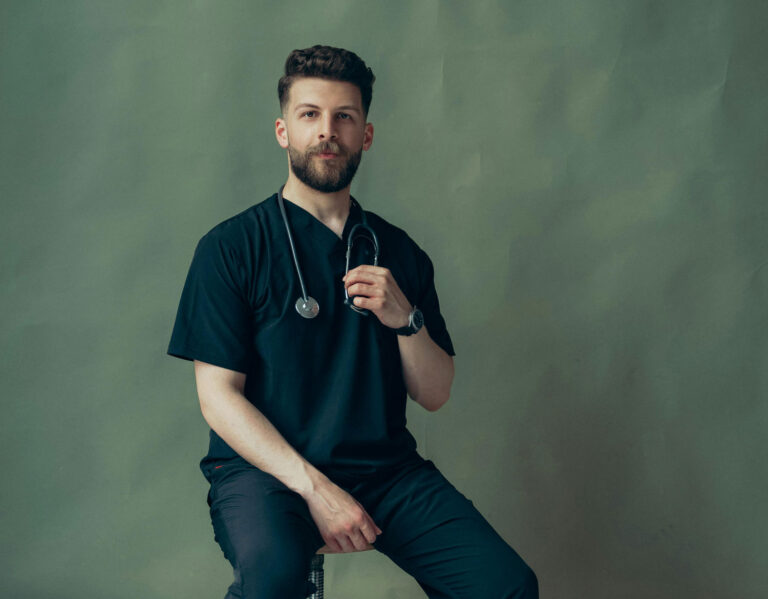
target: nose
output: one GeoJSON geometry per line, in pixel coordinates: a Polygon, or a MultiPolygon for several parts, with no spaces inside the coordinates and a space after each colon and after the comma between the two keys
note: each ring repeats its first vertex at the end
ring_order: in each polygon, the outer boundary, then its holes
{"type": "Polygon", "coordinates": [[[332,113],[328,112],[330,113],[326,113],[320,121],[321,124],[319,134],[319,138],[325,140],[335,139],[337,135],[335,128],[335,124],[332,113]]]}

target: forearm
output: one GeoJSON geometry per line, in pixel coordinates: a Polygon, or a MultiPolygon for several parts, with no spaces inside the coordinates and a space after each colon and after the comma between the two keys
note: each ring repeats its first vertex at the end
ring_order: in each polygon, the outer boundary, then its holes
{"type": "Polygon", "coordinates": [[[433,341],[429,335],[425,324],[417,334],[408,336],[398,336],[398,340],[405,383],[410,396],[427,410],[434,411],[438,409],[448,400],[454,375],[454,366],[452,357],[433,341]]]}
{"type": "Polygon", "coordinates": [[[247,461],[260,469],[273,475],[291,489],[304,497],[311,493],[317,485],[325,476],[294,449],[268,419],[236,389],[216,393],[216,397],[201,401],[201,408],[204,418],[212,429],[234,450],[247,461]]]}

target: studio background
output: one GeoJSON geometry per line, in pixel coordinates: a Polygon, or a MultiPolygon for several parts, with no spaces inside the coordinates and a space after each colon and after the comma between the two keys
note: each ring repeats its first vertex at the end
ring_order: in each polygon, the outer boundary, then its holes
{"type": "MultiPolygon", "coordinates": [[[[433,461],[537,572],[543,598],[759,598],[768,587],[767,366],[768,257],[766,191],[768,69],[764,3],[714,1],[380,2],[87,2],[0,2],[0,263],[2,267],[2,483],[0,596],[23,599],[153,599],[221,597],[232,571],[213,539],[198,460],[207,452],[207,428],[197,403],[192,364],[165,355],[185,275],[198,239],[212,226],[273,194],[287,177],[286,157],[274,139],[277,82],[289,51],[319,43],[353,49],[377,76],[369,118],[376,133],[351,189],[363,205],[406,230],[433,258],[441,306],[456,348],[456,375],[450,402],[434,414],[409,401],[408,420],[422,454],[433,461]]],[[[405,599],[424,597],[417,584],[379,553],[369,552],[326,557],[329,598],[405,599]]]]}

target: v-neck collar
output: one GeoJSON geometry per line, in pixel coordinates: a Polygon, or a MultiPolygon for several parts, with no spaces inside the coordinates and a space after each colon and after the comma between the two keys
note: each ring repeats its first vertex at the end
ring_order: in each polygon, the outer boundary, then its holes
{"type": "MultiPolygon", "coordinates": [[[[362,221],[361,208],[356,201],[351,201],[350,210],[343,229],[341,238],[329,227],[304,208],[284,197],[283,199],[288,221],[296,243],[298,229],[311,238],[312,242],[318,245],[328,254],[338,251],[346,252],[346,245],[352,226],[362,221]]],[[[282,219],[276,193],[274,199],[274,208],[282,221],[282,219]]]]}

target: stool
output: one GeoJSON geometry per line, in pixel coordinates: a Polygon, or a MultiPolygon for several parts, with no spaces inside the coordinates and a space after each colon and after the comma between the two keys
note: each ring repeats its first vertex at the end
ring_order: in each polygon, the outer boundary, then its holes
{"type": "MultiPolygon", "coordinates": [[[[324,561],[324,554],[327,553],[325,544],[312,558],[308,577],[307,581],[313,585],[315,589],[311,594],[307,596],[307,599],[324,599],[324,571],[323,567],[324,561]]],[[[375,549],[370,543],[364,551],[375,549]]],[[[353,553],[358,551],[340,552],[338,553],[353,553]]]]}

